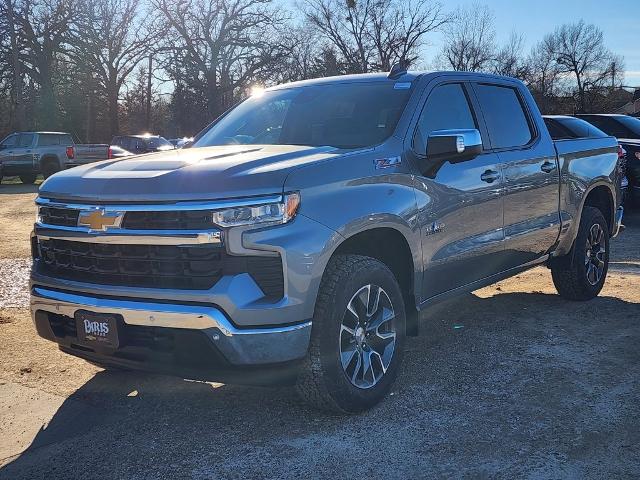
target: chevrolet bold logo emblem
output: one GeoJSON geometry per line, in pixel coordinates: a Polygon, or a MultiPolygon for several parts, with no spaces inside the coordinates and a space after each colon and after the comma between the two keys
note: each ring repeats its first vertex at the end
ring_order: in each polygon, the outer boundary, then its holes
{"type": "Polygon", "coordinates": [[[91,230],[100,231],[105,231],[110,227],[119,227],[123,217],[123,212],[107,212],[102,208],[94,209],[80,212],[77,225],[80,227],[87,227],[91,230]]]}

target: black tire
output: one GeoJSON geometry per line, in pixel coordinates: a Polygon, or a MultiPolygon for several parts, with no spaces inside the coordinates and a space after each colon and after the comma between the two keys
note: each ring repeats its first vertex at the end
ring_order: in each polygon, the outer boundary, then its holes
{"type": "Polygon", "coordinates": [[[48,160],[42,163],[41,170],[44,179],[48,178],[59,171],[59,166],[57,162],[52,160],[48,160]]]}
{"type": "Polygon", "coordinates": [[[23,184],[33,184],[38,176],[35,174],[24,174],[19,176],[20,179],[23,184]]]}
{"type": "Polygon", "coordinates": [[[607,276],[609,260],[609,227],[601,211],[595,207],[585,206],[583,210],[577,235],[572,248],[567,257],[559,259],[551,265],[552,278],[556,289],[562,297],[576,301],[585,301],[596,297],[602,289],[607,276]],[[600,251],[596,253],[596,248],[591,248],[591,240],[592,232],[602,231],[602,240],[598,245],[602,245],[604,252],[600,251]],[[595,268],[595,263],[603,262],[601,273],[595,268]]]}
{"type": "MultiPolygon", "coordinates": [[[[322,279],[314,313],[310,347],[297,381],[296,389],[301,397],[309,404],[319,409],[344,413],[357,413],[371,408],[383,399],[391,387],[398,373],[403,357],[406,323],[405,308],[400,288],[394,275],[386,265],[375,259],[357,255],[336,255],[329,263],[322,279]],[[361,306],[365,304],[363,297],[367,297],[365,311],[359,316],[348,313],[347,306],[356,303],[356,293],[361,294],[361,306]],[[360,326],[360,316],[366,328],[356,327],[360,337],[349,340],[349,334],[342,324],[350,320],[360,326]],[[341,353],[343,348],[353,349],[353,355],[346,368],[342,366],[341,353]],[[360,364],[365,368],[368,364],[371,369],[362,371],[362,379],[351,380],[360,376],[354,373],[360,364]],[[353,381],[362,383],[373,380],[373,385],[367,387],[354,385],[353,381]],[[380,322],[378,327],[373,326],[376,318],[390,318],[380,322]],[[395,343],[388,358],[388,340],[395,343]],[[373,349],[380,349],[385,352],[381,355],[374,356],[373,349]],[[387,306],[391,305],[391,310],[383,306],[379,317],[380,301],[387,306]],[[381,293],[374,294],[373,303],[369,303],[372,291],[381,293]],[[352,364],[353,368],[349,374],[352,379],[348,378],[346,372],[352,364]],[[377,307],[369,315],[369,305],[377,307]],[[345,334],[349,344],[345,348],[345,334]],[[368,361],[364,361],[364,355],[368,353],[368,361]],[[384,325],[384,333],[378,331],[384,325]],[[385,357],[388,361],[384,370],[385,357]],[[378,368],[373,365],[375,358],[378,368]],[[377,373],[381,377],[376,380],[377,373]]],[[[351,352],[343,353],[346,358],[351,352]]]]}

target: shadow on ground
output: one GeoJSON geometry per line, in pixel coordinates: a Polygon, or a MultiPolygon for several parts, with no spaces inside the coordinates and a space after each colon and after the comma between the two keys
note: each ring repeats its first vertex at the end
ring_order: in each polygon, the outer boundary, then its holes
{"type": "Polygon", "coordinates": [[[346,417],[316,412],[300,403],[292,390],[210,385],[165,377],[123,372],[101,372],[65,401],[46,428],[40,431],[26,452],[0,471],[0,478],[35,478],[351,478],[364,475],[379,478],[489,477],[518,478],[588,478],[633,477],[640,469],[640,351],[637,346],[640,335],[639,305],[608,297],[570,305],[555,295],[514,293],[485,298],[470,295],[433,309],[425,322],[422,336],[409,341],[404,370],[390,397],[378,407],[362,415],[346,417]]]}
{"type": "Polygon", "coordinates": [[[4,180],[0,186],[0,195],[12,194],[33,193],[37,193],[41,182],[39,181],[35,184],[27,185],[20,183],[6,183],[4,180]]]}

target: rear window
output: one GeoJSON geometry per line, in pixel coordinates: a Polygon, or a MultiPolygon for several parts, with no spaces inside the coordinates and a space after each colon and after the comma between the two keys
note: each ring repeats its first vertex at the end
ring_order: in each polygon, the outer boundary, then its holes
{"type": "Polygon", "coordinates": [[[576,118],[544,118],[545,123],[553,140],[577,138],[600,138],[605,137],[608,135],[586,121],[576,118]]]}
{"type": "Polygon", "coordinates": [[[478,97],[484,116],[493,148],[501,149],[522,147],[530,143],[533,137],[532,130],[518,93],[514,88],[487,84],[478,84],[476,88],[478,97]]]}
{"type": "Polygon", "coordinates": [[[61,145],[68,146],[73,145],[73,141],[70,135],[52,134],[38,134],[38,146],[50,146],[61,145]]]}

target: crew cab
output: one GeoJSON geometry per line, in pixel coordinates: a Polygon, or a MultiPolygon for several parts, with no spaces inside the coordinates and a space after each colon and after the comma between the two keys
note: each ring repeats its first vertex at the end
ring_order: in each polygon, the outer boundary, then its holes
{"type": "Polygon", "coordinates": [[[108,145],[94,144],[87,144],[81,145],[75,144],[70,134],[61,132],[20,132],[9,135],[0,142],[0,162],[3,176],[18,176],[25,185],[34,183],[38,174],[42,174],[45,179],[61,170],[107,158],[108,145]]]}
{"type": "Polygon", "coordinates": [[[56,174],[42,184],[37,200],[38,218],[32,237],[31,312],[39,335],[58,344],[63,351],[101,365],[161,372],[197,379],[258,383],[294,383],[302,397],[316,407],[353,413],[372,407],[386,395],[400,369],[406,336],[418,334],[420,313],[443,299],[469,292],[538,265],[548,266],[559,295],[576,302],[592,299],[601,291],[607,275],[610,239],[620,232],[623,210],[616,190],[618,142],[612,137],[552,141],[532,96],[520,81],[507,77],[470,73],[413,73],[396,67],[388,74],[370,74],[317,79],[272,87],[245,100],[197,135],[192,147],[92,164],[56,174]]]}

